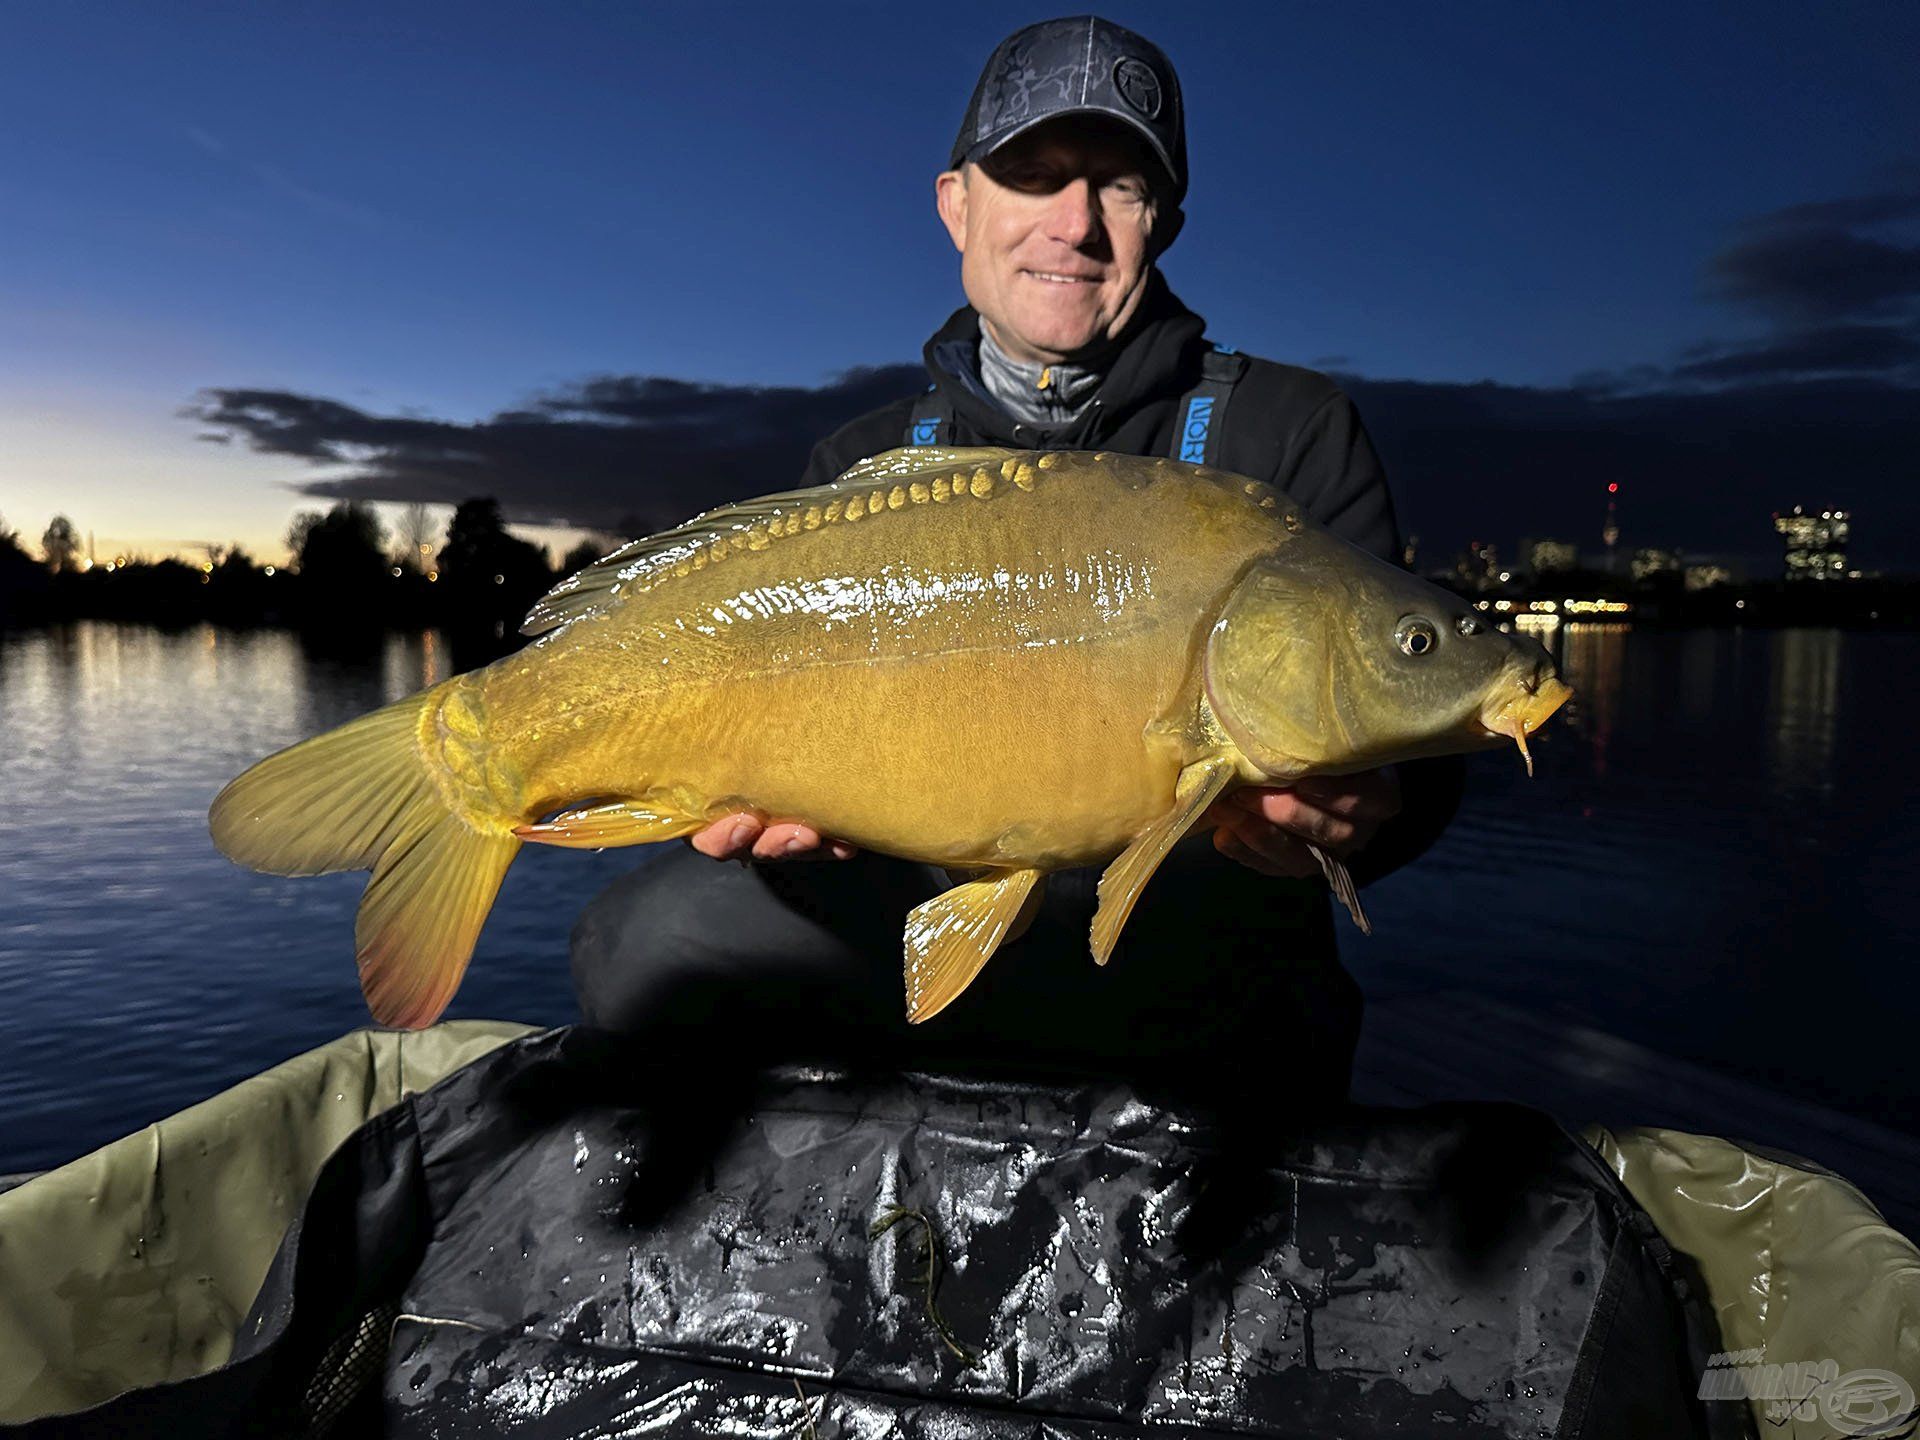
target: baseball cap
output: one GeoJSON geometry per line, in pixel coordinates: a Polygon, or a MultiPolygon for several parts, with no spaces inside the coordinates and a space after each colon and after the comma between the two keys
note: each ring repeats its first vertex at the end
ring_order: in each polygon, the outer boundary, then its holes
{"type": "Polygon", "coordinates": [[[1179,204],[1187,188],[1184,109],[1177,76],[1166,55],[1148,40],[1110,21],[1091,15],[1049,20],[1022,29],[1001,42],[986,64],[968,107],[951,155],[952,167],[980,160],[1008,141],[1039,124],[1066,115],[1099,115],[1121,122],[1144,139],[1172,182],[1174,203],[1179,204]]]}

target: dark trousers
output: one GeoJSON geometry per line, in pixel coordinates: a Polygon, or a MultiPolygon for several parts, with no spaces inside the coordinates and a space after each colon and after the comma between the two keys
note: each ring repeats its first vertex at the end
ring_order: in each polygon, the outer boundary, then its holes
{"type": "Polygon", "coordinates": [[[596,1027],[684,1036],[698,1026],[755,1063],[801,1059],[963,1070],[1107,1075],[1142,1083],[1252,1084],[1298,1108],[1345,1099],[1361,1013],[1361,994],[1338,960],[1326,896],[1321,886],[1260,876],[1196,846],[1176,853],[1148,885],[1108,966],[1096,967],[1087,948],[1097,871],[1057,873],[1028,932],[999,952],[954,1005],[919,1027],[905,1023],[901,935],[908,910],[950,884],[939,869],[864,853],[849,861],[752,865],[716,862],[675,844],[596,896],[573,929],[572,970],[584,1021],[596,1027]]]}

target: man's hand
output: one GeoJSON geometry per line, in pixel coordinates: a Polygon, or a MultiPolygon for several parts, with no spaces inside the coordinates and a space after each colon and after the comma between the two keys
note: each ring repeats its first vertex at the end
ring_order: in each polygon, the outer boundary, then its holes
{"type": "Polygon", "coordinates": [[[689,837],[694,850],[717,860],[754,858],[761,860],[846,860],[856,853],[855,847],[840,840],[829,840],[811,827],[799,822],[770,823],[749,811],[726,815],[689,837]]]}
{"type": "Polygon", "coordinates": [[[1389,768],[1340,777],[1312,777],[1287,788],[1245,788],[1215,802],[1202,821],[1215,824],[1214,845],[1223,854],[1263,874],[1301,878],[1320,877],[1322,868],[1306,847],[1311,842],[1342,861],[1366,846],[1384,822],[1400,811],[1400,787],[1397,773],[1389,768]]]}

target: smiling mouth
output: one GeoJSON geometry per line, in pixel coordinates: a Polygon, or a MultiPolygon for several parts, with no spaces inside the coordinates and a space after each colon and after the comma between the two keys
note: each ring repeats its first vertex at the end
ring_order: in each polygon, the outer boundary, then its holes
{"type": "Polygon", "coordinates": [[[1098,284],[1098,277],[1089,275],[1073,275],[1029,269],[1023,272],[1029,276],[1047,283],[1062,285],[1098,284]]]}

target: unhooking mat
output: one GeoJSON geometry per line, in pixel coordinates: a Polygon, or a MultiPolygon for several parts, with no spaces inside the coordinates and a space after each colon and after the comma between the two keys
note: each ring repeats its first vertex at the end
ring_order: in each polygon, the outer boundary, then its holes
{"type": "MultiPolygon", "coordinates": [[[[1701,1396],[1713,1356],[1784,1332],[1806,1344],[1845,1315],[1839,1365],[1913,1364],[1913,1249],[1835,1189],[1813,1205],[1744,1167],[1749,1192],[1731,1209],[1666,1196],[1671,1246],[1614,1172],[1699,1180],[1722,1142],[1630,1133],[1585,1143],[1536,1113],[1502,1105],[1342,1111],[1287,1130],[1282,1094],[1213,1110],[1112,1085],[792,1069],[759,1075],[719,1054],[587,1032],[449,1026],[426,1037],[349,1036],[387,1085],[355,1093],[373,1119],[345,1137],[298,1206],[324,1140],[297,1145],[304,1091],[347,1099],[342,1057],[255,1079],[244,1122],[226,1096],[0,1198],[0,1409],[28,1435],[757,1436],[1123,1436],[1175,1430],[1281,1436],[1746,1435],[1761,1405],[1701,1396]],[[416,1046],[414,1081],[498,1045],[424,1094],[392,1094],[396,1047],[416,1046]],[[269,1265],[257,1205],[273,1199],[294,1217],[269,1265]],[[1797,1306],[1753,1301],[1792,1268],[1797,1306]],[[217,1215],[240,1226],[240,1245],[223,1249],[217,1215]],[[251,1131],[276,1157],[243,1157],[251,1131]]],[[[1816,1410],[1768,1429],[1794,1438],[1841,1434],[1816,1410]]]]}

